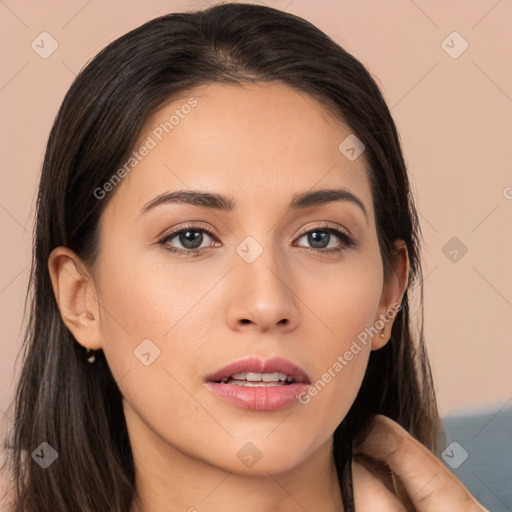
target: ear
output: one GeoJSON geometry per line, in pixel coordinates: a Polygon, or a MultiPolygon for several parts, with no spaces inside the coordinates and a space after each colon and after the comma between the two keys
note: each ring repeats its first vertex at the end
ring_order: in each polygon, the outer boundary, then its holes
{"type": "Polygon", "coordinates": [[[372,350],[377,350],[382,347],[389,341],[391,333],[392,326],[408,284],[409,276],[409,259],[406,243],[401,239],[396,239],[393,245],[392,264],[392,268],[389,275],[385,276],[381,298],[374,324],[379,332],[372,339],[372,350]]]}
{"type": "Polygon", "coordinates": [[[86,348],[97,350],[102,348],[100,333],[98,300],[97,293],[92,277],[79,257],[68,248],[60,246],[51,251],[48,261],[48,266],[53,289],[62,319],[78,343],[86,348]]]}

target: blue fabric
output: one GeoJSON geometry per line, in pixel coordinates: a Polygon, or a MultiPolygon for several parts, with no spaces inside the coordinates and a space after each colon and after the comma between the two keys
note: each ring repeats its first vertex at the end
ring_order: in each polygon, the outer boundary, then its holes
{"type": "Polygon", "coordinates": [[[491,512],[512,512],[512,399],[509,402],[487,407],[485,411],[473,409],[449,414],[443,418],[443,425],[445,429],[448,447],[452,442],[456,442],[441,457],[444,463],[457,478],[461,480],[475,498],[491,512]]]}

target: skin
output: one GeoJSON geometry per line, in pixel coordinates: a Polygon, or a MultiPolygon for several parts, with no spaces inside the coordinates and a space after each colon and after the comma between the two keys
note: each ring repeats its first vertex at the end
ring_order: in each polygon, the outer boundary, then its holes
{"type": "MultiPolygon", "coordinates": [[[[379,350],[388,341],[393,320],[385,323],[384,337],[376,336],[306,405],[298,403],[282,411],[263,412],[241,409],[219,399],[204,386],[204,376],[250,354],[264,359],[274,356],[287,358],[307,372],[315,383],[366,327],[371,327],[393,304],[401,302],[409,272],[406,246],[397,239],[393,273],[384,278],[375,225],[375,216],[364,154],[350,162],[337,147],[351,132],[350,127],[330,115],[322,104],[282,84],[260,85],[211,85],[192,91],[199,104],[118,184],[100,222],[101,248],[94,269],[86,268],[78,256],[63,246],[51,251],[49,269],[62,318],[80,345],[103,351],[123,395],[123,403],[136,469],[136,488],[148,512],[173,510],[287,512],[304,510],[343,511],[332,453],[332,434],[349,409],[359,389],[371,350],[379,350]],[[191,189],[224,194],[237,202],[232,212],[184,204],[162,204],[140,215],[141,208],[158,195],[179,189],[191,189]],[[157,242],[172,230],[189,224],[214,232],[214,238],[203,232],[203,253],[197,257],[182,257],[168,251],[157,242]],[[294,211],[287,208],[294,193],[342,186],[362,201],[368,216],[353,202],[338,201],[294,211]],[[344,244],[333,234],[324,253],[307,252],[312,246],[305,233],[324,230],[326,223],[350,234],[356,245],[328,254],[328,250],[344,244]],[[149,339],[160,349],[160,356],[146,367],[133,355],[142,340],[149,339]],[[261,255],[249,264],[235,250],[248,235],[264,249],[261,255]],[[250,441],[262,455],[253,468],[247,468],[236,455],[250,441]]],[[[398,511],[400,501],[362,464],[354,463],[355,504],[362,503],[366,489],[374,491],[372,504],[398,511]]],[[[168,119],[186,100],[178,100],[157,111],[141,134],[138,149],[157,126],[168,119]]],[[[166,245],[187,251],[176,235],[166,245]]]]}

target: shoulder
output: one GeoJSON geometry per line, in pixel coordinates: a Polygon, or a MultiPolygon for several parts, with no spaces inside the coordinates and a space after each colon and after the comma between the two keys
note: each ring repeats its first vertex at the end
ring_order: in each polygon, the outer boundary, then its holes
{"type": "Polygon", "coordinates": [[[352,461],[353,486],[355,509],[367,512],[403,512],[407,510],[404,504],[393,491],[393,484],[389,474],[382,470],[360,462],[352,461]]]}

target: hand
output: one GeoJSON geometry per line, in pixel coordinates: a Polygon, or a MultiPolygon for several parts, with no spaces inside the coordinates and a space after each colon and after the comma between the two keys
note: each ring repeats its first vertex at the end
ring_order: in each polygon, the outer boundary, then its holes
{"type": "MultiPolygon", "coordinates": [[[[367,466],[364,462],[369,457],[387,465],[392,472],[392,481],[395,485],[396,495],[389,491],[391,485],[373,479],[372,485],[386,503],[390,504],[389,508],[374,508],[374,510],[412,510],[416,512],[490,512],[477,502],[460,481],[424,446],[393,420],[382,415],[377,415],[372,429],[366,440],[355,448],[354,479],[354,495],[357,503],[358,494],[364,500],[368,500],[370,496],[359,491],[364,485],[356,486],[356,480],[370,482],[370,473],[360,465],[367,466]],[[397,494],[403,504],[397,508],[397,494]],[[360,458],[355,454],[364,454],[360,458]]],[[[370,510],[370,507],[363,507],[363,510],[370,510]]]]}

